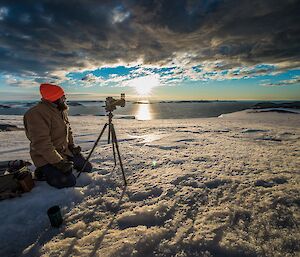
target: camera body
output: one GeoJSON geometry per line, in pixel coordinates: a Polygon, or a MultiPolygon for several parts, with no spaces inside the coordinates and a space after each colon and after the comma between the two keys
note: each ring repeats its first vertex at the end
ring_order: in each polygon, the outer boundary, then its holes
{"type": "Polygon", "coordinates": [[[117,106],[124,107],[125,107],[125,94],[123,93],[121,93],[121,98],[119,99],[115,99],[112,97],[107,97],[106,100],[105,105],[105,109],[107,112],[111,112],[115,110],[117,106]]]}

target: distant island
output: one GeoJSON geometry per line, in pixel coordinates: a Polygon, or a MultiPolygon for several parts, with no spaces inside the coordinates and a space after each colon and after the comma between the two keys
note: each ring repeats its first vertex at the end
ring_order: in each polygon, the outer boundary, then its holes
{"type": "Polygon", "coordinates": [[[27,103],[23,106],[27,107],[31,107],[35,105],[37,103],[35,102],[31,102],[27,103]]]}
{"type": "Polygon", "coordinates": [[[82,106],[82,104],[78,102],[72,101],[68,102],[68,105],[71,106],[82,106]]]}
{"type": "Polygon", "coordinates": [[[235,100],[182,100],[180,101],[161,101],[158,103],[206,103],[221,102],[238,102],[235,100]]]}
{"type": "MultiPolygon", "coordinates": [[[[92,103],[105,102],[104,100],[103,100],[80,100],[80,102],[87,103],[85,102],[92,103]]],[[[67,102],[71,102],[73,101],[69,101],[67,102]]]]}
{"type": "MultiPolygon", "coordinates": [[[[154,102],[142,101],[136,101],[132,102],[132,104],[154,104],[154,102]]],[[[130,102],[129,100],[128,102],[130,102]]]]}
{"type": "Polygon", "coordinates": [[[293,102],[278,103],[268,102],[261,102],[256,104],[252,106],[252,109],[259,109],[276,108],[287,108],[296,109],[300,109],[300,101],[295,101],[293,102]]]}
{"type": "Polygon", "coordinates": [[[154,102],[138,101],[132,102],[132,104],[148,104],[165,103],[205,103],[222,102],[238,102],[235,100],[181,100],[177,101],[174,100],[170,101],[162,101],[154,102]]]}
{"type": "Polygon", "coordinates": [[[0,108],[4,109],[8,109],[12,107],[9,107],[11,106],[5,105],[0,104],[0,108]]]}
{"type": "Polygon", "coordinates": [[[267,113],[271,112],[276,113],[283,113],[296,114],[300,114],[300,112],[295,111],[297,110],[292,109],[288,109],[274,108],[267,108],[263,109],[253,109],[247,112],[250,113],[267,113]]]}

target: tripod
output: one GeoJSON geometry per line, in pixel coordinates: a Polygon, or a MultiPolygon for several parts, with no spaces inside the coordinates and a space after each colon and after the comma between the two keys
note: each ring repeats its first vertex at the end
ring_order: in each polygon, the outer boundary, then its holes
{"type": "Polygon", "coordinates": [[[105,124],[97,139],[94,144],[94,145],[85,161],[83,168],[82,168],[77,176],[77,178],[79,177],[81,173],[85,168],[93,152],[101,138],[104,132],[108,125],[109,130],[108,131],[108,145],[111,141],[112,145],[114,160],[114,165],[113,170],[114,170],[117,164],[116,157],[116,153],[117,151],[118,159],[121,169],[122,173],[124,182],[124,185],[127,186],[127,183],[125,175],[121,158],[119,148],[115,130],[112,121],[113,116],[112,111],[109,111],[108,116],[108,123],[105,124]]]}

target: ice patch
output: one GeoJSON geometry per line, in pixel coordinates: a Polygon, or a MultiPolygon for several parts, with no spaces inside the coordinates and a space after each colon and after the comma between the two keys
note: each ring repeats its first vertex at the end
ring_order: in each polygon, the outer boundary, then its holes
{"type": "Polygon", "coordinates": [[[180,139],[175,142],[194,142],[195,140],[196,139],[192,139],[186,138],[188,139],[180,139]]]}
{"type": "Polygon", "coordinates": [[[274,136],[269,136],[265,135],[267,136],[257,137],[256,140],[271,141],[276,142],[280,142],[283,140],[274,136]]]}
{"type": "Polygon", "coordinates": [[[179,149],[183,147],[184,146],[169,145],[161,145],[147,144],[148,147],[161,149],[162,150],[170,150],[179,149]]]}
{"type": "Polygon", "coordinates": [[[245,129],[241,132],[244,133],[256,133],[267,132],[270,130],[256,129],[245,129]]]}
{"type": "Polygon", "coordinates": [[[142,136],[131,135],[129,134],[128,136],[135,139],[143,139],[140,143],[144,144],[147,143],[153,142],[159,140],[165,136],[163,134],[151,133],[152,134],[140,135],[142,136]]]}

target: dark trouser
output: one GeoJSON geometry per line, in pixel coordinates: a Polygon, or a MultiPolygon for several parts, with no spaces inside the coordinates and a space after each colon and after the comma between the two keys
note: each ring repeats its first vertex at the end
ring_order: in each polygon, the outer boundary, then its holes
{"type": "MultiPolygon", "coordinates": [[[[54,187],[59,188],[71,187],[75,185],[76,183],[76,178],[73,174],[71,169],[69,173],[64,173],[59,170],[52,165],[48,164],[40,168],[42,173],[45,175],[46,180],[48,184],[54,187]]],[[[69,157],[69,161],[73,161],[74,165],[74,168],[79,171],[82,169],[85,161],[85,158],[80,154],[78,155],[74,155],[74,157],[69,157]]],[[[92,164],[88,162],[83,172],[90,172],[92,169],[92,164]]]]}

